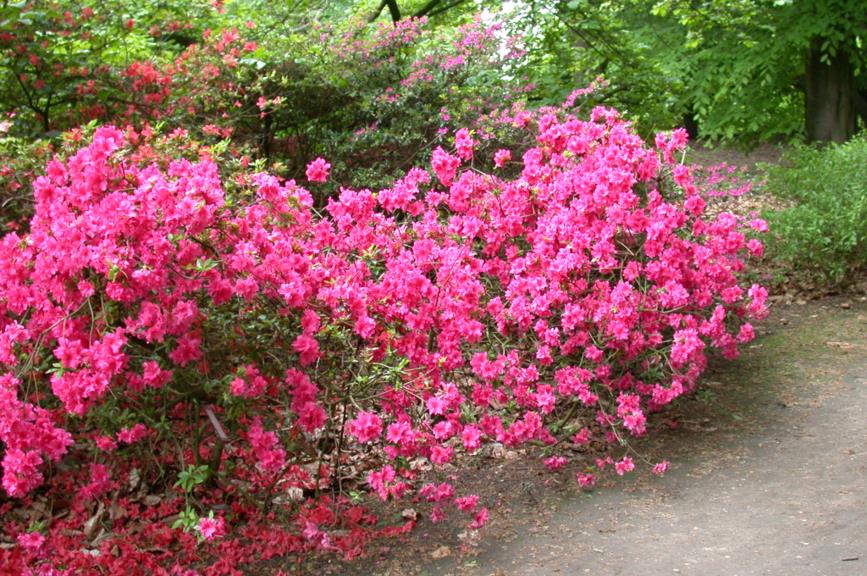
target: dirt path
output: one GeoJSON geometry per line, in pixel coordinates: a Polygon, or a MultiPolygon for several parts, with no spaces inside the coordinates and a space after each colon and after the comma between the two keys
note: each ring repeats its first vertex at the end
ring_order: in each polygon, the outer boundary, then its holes
{"type": "Polygon", "coordinates": [[[346,564],[335,560],[319,567],[312,573],[363,576],[543,576],[547,575],[648,576],[677,574],[701,576],[867,576],[867,300],[855,297],[773,307],[771,319],[759,328],[760,337],[734,362],[716,362],[704,377],[702,391],[653,420],[657,429],[648,440],[634,444],[650,460],[671,459],[673,469],[661,479],[642,473],[611,482],[589,494],[578,490],[571,471],[555,475],[544,471],[538,461],[528,455],[511,459],[482,459],[466,479],[492,509],[491,520],[477,541],[462,539],[459,526],[423,521],[404,542],[383,546],[378,555],[346,564]]]}
{"type": "MultiPolygon", "coordinates": [[[[376,568],[368,574],[469,575],[697,575],[867,576],[867,304],[861,301],[831,301],[777,309],[765,335],[748,348],[737,363],[723,365],[707,374],[707,388],[683,408],[678,426],[639,446],[651,458],[666,455],[675,466],[664,478],[634,477],[588,494],[565,488],[523,504],[504,503],[514,510],[499,510],[498,519],[473,552],[438,558],[418,542],[406,544],[414,559],[376,568]]],[[[513,486],[512,500],[523,500],[521,490],[513,486]]]]}

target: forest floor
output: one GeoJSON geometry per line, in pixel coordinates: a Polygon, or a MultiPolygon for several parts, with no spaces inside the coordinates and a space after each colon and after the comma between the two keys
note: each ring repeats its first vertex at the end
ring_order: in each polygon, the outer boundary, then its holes
{"type": "MultiPolygon", "coordinates": [[[[610,479],[590,492],[578,489],[573,470],[548,473],[533,452],[501,450],[475,460],[460,482],[466,492],[477,492],[491,509],[491,523],[481,532],[463,531],[458,518],[435,525],[424,519],[405,540],[383,547],[365,559],[347,564],[336,560],[317,565],[316,573],[374,576],[668,575],[733,576],[853,576],[867,573],[867,278],[842,295],[828,297],[826,291],[802,286],[777,286],[770,318],[758,327],[759,338],[746,348],[736,362],[713,361],[697,393],[654,417],[650,437],[633,445],[649,463],[668,458],[673,466],[662,479],[650,475],[646,469],[621,479],[610,479]]],[[[747,177],[757,176],[756,162],[779,162],[780,149],[766,145],[747,154],[731,150],[698,148],[690,151],[688,161],[706,166],[726,163],[742,168],[747,177]]],[[[778,207],[776,199],[753,193],[737,197],[719,197],[710,208],[745,214],[778,207]]]]}

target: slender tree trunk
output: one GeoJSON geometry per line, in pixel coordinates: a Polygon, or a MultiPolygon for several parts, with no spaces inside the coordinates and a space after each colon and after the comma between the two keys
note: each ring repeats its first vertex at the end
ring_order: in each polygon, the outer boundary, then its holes
{"type": "Polygon", "coordinates": [[[855,99],[855,104],[856,112],[860,119],[862,127],[867,127],[867,89],[859,91],[856,90],[855,99]]]}
{"type": "Polygon", "coordinates": [[[396,0],[383,0],[375,11],[375,12],[368,17],[368,22],[375,22],[382,12],[384,8],[388,7],[391,18],[393,23],[397,23],[401,18],[400,10],[396,0]]]}
{"type": "Polygon", "coordinates": [[[272,121],[271,114],[266,112],[263,124],[263,132],[262,149],[264,157],[270,162],[272,154],[271,144],[272,134],[272,121]]]}
{"type": "Polygon", "coordinates": [[[808,140],[815,142],[844,142],[854,135],[856,127],[855,82],[854,71],[848,55],[845,51],[838,51],[827,64],[821,60],[822,54],[821,50],[822,38],[813,39],[808,50],[806,72],[806,131],[808,140]]]}
{"type": "Polygon", "coordinates": [[[699,125],[694,111],[691,107],[683,116],[682,121],[682,126],[686,129],[691,141],[695,141],[699,136],[699,125]]]}

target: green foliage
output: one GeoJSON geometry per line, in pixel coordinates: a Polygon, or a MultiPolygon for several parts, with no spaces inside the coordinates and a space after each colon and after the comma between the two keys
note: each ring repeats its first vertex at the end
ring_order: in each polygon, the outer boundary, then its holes
{"type": "Polygon", "coordinates": [[[205,465],[189,465],[187,468],[179,472],[177,481],[175,486],[181,488],[185,493],[189,494],[198,486],[204,483],[209,478],[209,468],[205,465]]]}
{"type": "Polygon", "coordinates": [[[598,2],[590,0],[517,3],[500,13],[510,31],[523,36],[528,50],[526,71],[535,88],[533,98],[546,104],[560,104],[575,87],[588,86],[600,76],[608,85],[597,90],[588,103],[614,106],[636,122],[643,135],[678,125],[686,109],[682,97],[683,63],[673,52],[683,41],[683,32],[674,23],[652,16],[645,10],[627,3],[598,2]],[[660,52],[661,47],[668,48],[667,53],[660,52]]]}
{"type": "Polygon", "coordinates": [[[819,148],[799,146],[786,155],[781,165],[765,167],[767,180],[765,191],[794,202],[794,206],[780,212],[769,212],[765,215],[771,226],[772,236],[769,246],[770,254],[809,276],[836,284],[843,284],[851,277],[851,273],[867,266],[867,135],[862,135],[845,144],[819,148]]]}
{"type": "MultiPolygon", "coordinates": [[[[444,2],[429,25],[437,31],[414,46],[394,46],[378,55],[380,67],[357,51],[335,53],[341,33],[356,39],[371,34],[371,27],[359,26],[376,12],[379,0],[269,2],[265,0],[142,0],[39,0],[3,3],[0,14],[0,112],[16,110],[12,134],[27,136],[55,133],[92,118],[118,117],[141,96],[124,81],[124,70],[134,61],[170,62],[186,47],[201,43],[204,31],[237,28],[259,47],[242,58],[237,69],[223,71],[221,81],[242,87],[239,130],[269,157],[288,162],[286,175],[300,176],[299,165],[313,154],[349,153],[346,166],[335,166],[336,174],[356,172],[359,180],[382,179],[384,165],[391,167],[432,140],[439,108],[446,107],[452,115],[467,113],[454,103],[473,108],[472,93],[500,97],[491,86],[527,78],[535,87],[531,97],[541,104],[559,103],[574,89],[603,76],[608,84],[589,101],[616,107],[633,119],[644,134],[681,124],[685,116],[696,118],[703,138],[720,141],[753,142],[802,135],[804,111],[803,83],[805,48],[817,37],[826,60],[843,51],[849,55],[861,92],[867,91],[864,69],[867,14],[860,0],[630,0],[618,3],[595,0],[544,0],[504,3],[481,0],[457,3],[444,2]],[[508,31],[522,35],[528,52],[524,61],[499,68],[475,62],[460,74],[440,75],[424,89],[394,104],[382,100],[384,88],[398,88],[416,57],[427,57],[446,46],[453,31],[479,9],[504,22],[508,31]],[[254,103],[259,95],[282,98],[283,106],[269,105],[266,121],[254,103]],[[381,129],[353,135],[376,121],[381,129]]],[[[404,18],[430,3],[424,0],[398,1],[404,18]]],[[[179,77],[173,87],[194,91],[200,79],[179,77]]],[[[391,26],[388,9],[376,21],[391,26]]],[[[171,118],[172,124],[185,124],[183,118],[171,118]]]]}
{"type": "Polygon", "coordinates": [[[173,522],[172,527],[174,529],[183,529],[184,532],[194,532],[199,522],[200,518],[198,514],[194,508],[188,506],[179,512],[177,519],[173,522]]]}
{"type": "Polygon", "coordinates": [[[699,135],[706,140],[749,144],[781,138],[791,140],[804,133],[805,54],[813,39],[820,38],[823,59],[828,63],[838,52],[846,52],[861,93],[867,91],[867,78],[864,74],[867,13],[861,0],[632,0],[615,3],[597,0],[546,0],[527,3],[514,3],[501,13],[511,29],[524,35],[530,49],[528,70],[537,88],[535,97],[547,103],[559,102],[574,85],[586,85],[600,75],[608,82],[607,88],[596,93],[597,102],[617,107],[638,122],[641,132],[672,128],[690,117],[697,122],[699,135]]]}
{"type": "Polygon", "coordinates": [[[401,21],[396,28],[390,22],[371,26],[357,19],[337,24],[318,26],[282,39],[279,52],[272,49],[257,54],[261,59],[248,93],[265,95],[267,102],[259,116],[258,139],[263,156],[282,162],[282,174],[303,180],[306,163],[320,155],[332,162],[332,180],[339,185],[375,188],[384,185],[403,173],[436,144],[444,144],[446,133],[492,110],[509,104],[519,80],[512,72],[514,58],[501,52],[494,35],[483,22],[475,21],[459,27],[438,27],[401,21]],[[474,39],[476,43],[460,46],[464,38],[474,39]]]}
{"type": "Polygon", "coordinates": [[[33,200],[32,196],[31,183],[36,174],[43,170],[45,162],[51,157],[53,150],[52,144],[44,140],[33,141],[4,135],[0,131],[0,232],[4,232],[27,221],[32,211],[33,200]]]}
{"type": "Polygon", "coordinates": [[[187,46],[199,40],[205,28],[218,22],[208,0],[145,0],[141,2],[129,2],[124,0],[36,0],[31,2],[3,3],[0,14],[0,112],[15,111],[12,133],[25,136],[55,134],[89,119],[102,117],[110,109],[122,110],[129,102],[130,94],[118,80],[118,72],[136,60],[170,59],[187,46]]]}
{"type": "Polygon", "coordinates": [[[803,134],[805,54],[812,39],[821,37],[823,57],[826,61],[839,51],[846,51],[853,63],[853,73],[864,87],[864,31],[867,27],[867,13],[861,0],[708,0],[698,3],[688,0],[634,0],[631,5],[651,11],[654,15],[680,27],[684,33],[682,45],[660,46],[659,57],[678,58],[684,62],[682,99],[694,112],[700,126],[700,134],[709,140],[750,143],[781,137],[791,139],[803,134]]]}

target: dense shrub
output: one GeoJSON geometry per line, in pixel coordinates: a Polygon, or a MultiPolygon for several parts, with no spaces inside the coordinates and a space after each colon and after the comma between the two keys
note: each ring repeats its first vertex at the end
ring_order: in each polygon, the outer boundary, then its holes
{"type": "Polygon", "coordinates": [[[214,10],[210,2],[203,0],[145,0],[133,4],[122,0],[33,0],[26,2],[8,2],[0,6],[0,21],[4,22],[0,36],[0,112],[15,112],[12,135],[20,136],[55,134],[95,119],[102,119],[118,113],[135,104],[137,94],[118,82],[121,72],[134,61],[169,60],[186,46],[199,40],[214,10]]]}
{"type": "MultiPolygon", "coordinates": [[[[43,526],[11,518],[3,529],[21,545],[0,553],[5,565],[100,569],[112,573],[155,572],[213,551],[220,559],[210,572],[225,573],[238,562],[292,552],[335,549],[354,556],[382,527],[340,489],[361,486],[385,500],[412,496],[436,520],[454,506],[478,529],[488,518],[483,504],[437,472],[487,443],[545,445],[549,468],[570,466],[568,447],[598,438],[616,447],[611,455],[576,470],[578,482],[590,486],[604,469],[625,474],[636,464],[621,439],[646,433],[646,416],[693,388],[713,347],[730,357],[754,334],[747,319],[765,314],[765,289],[739,284],[745,260],[763,249],[741,231],[748,224],[729,214],[704,218],[704,201],[674,153],[686,144],[683,131],[659,136],[652,150],[610,109],[597,108],[586,121],[558,108],[497,117],[534,141],[528,150],[501,150],[484,159],[470,130],[454,133],[454,150],[434,149],[430,171],[414,168],[379,192],[344,188],[318,212],[306,187],[262,173],[239,172],[225,180],[206,149],[191,161],[147,134],[104,127],[69,161],[53,160],[33,186],[36,208],[28,233],[9,233],[0,240],[0,375],[3,488],[11,497],[29,499],[45,484],[70,496],[69,514],[43,526]],[[100,501],[111,505],[111,536],[89,545],[92,531],[82,528],[100,501]],[[143,504],[142,495],[161,486],[172,496],[157,507],[143,504]]],[[[318,159],[305,171],[313,189],[329,179],[328,162],[318,159]]]]}
{"type": "MultiPolygon", "coordinates": [[[[0,58],[7,58],[9,69],[32,67],[27,82],[9,84],[8,93],[0,92],[0,106],[12,113],[12,133],[21,136],[40,131],[51,136],[94,120],[143,129],[154,124],[184,129],[194,140],[215,145],[225,139],[233,156],[267,160],[271,173],[286,177],[302,178],[307,163],[319,155],[332,159],[332,182],[315,191],[319,207],[342,186],[383,187],[398,177],[456,129],[509,104],[522,91],[516,63],[522,55],[515,39],[502,38],[498,27],[476,19],[454,29],[429,27],[425,19],[408,19],[397,24],[368,25],[361,21],[311,27],[308,32],[294,34],[274,45],[262,46],[248,38],[258,35],[253,21],[239,29],[207,30],[177,52],[152,46],[158,38],[162,47],[172,34],[193,32],[171,21],[151,25],[143,39],[136,28],[117,31],[133,49],[125,60],[101,56],[117,41],[105,10],[88,8],[76,18],[52,4],[53,9],[39,12],[40,22],[18,23],[12,32],[0,36],[0,58]],[[68,57],[67,42],[81,50],[94,62],[73,66],[63,59],[68,57]],[[38,27],[52,30],[53,42],[39,43],[38,27]]],[[[13,172],[27,171],[28,155],[19,153],[18,159],[8,158],[7,164],[13,172]]]]}
{"type": "Polygon", "coordinates": [[[360,20],[333,26],[316,25],[306,34],[293,35],[277,46],[264,47],[245,39],[257,29],[227,30],[209,35],[203,42],[189,47],[172,65],[156,69],[144,65],[128,72],[136,77],[137,88],[151,93],[158,106],[140,107],[152,120],[165,119],[198,135],[231,137],[235,144],[245,144],[272,164],[272,169],[285,176],[301,178],[308,162],[321,155],[332,159],[333,184],[315,192],[320,196],[338,192],[339,185],[381,187],[396,179],[454,130],[509,103],[522,89],[510,69],[522,54],[513,41],[498,37],[499,27],[476,20],[455,29],[429,27],[425,19],[409,19],[393,24],[368,25],[360,20]]]}
{"type": "Polygon", "coordinates": [[[766,191],[793,202],[793,206],[778,212],[768,212],[766,216],[773,227],[769,249],[774,258],[791,265],[800,273],[837,285],[852,279],[852,273],[867,266],[867,137],[862,135],[845,144],[828,146],[824,148],[797,147],[787,153],[779,165],[766,167],[766,191]]]}
{"type": "Polygon", "coordinates": [[[373,30],[356,22],[345,28],[324,28],[316,31],[321,43],[304,39],[304,47],[295,45],[297,67],[288,85],[276,93],[284,95],[285,108],[274,111],[275,136],[309,151],[302,159],[323,155],[334,159],[334,181],[349,186],[384,187],[420,160],[456,129],[470,124],[478,117],[507,105],[523,89],[516,74],[517,63],[523,54],[513,39],[503,39],[499,25],[485,24],[478,18],[455,29],[430,27],[425,19],[411,19],[392,24],[380,24],[373,30]]]}

